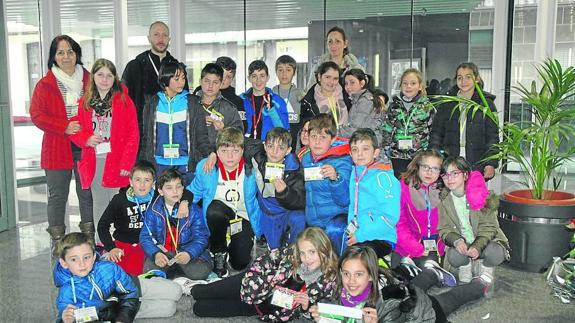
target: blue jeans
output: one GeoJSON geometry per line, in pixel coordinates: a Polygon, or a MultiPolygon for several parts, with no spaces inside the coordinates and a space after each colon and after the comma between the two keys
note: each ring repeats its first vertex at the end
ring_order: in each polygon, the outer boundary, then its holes
{"type": "Polygon", "coordinates": [[[325,223],[325,226],[322,227],[325,231],[331,242],[333,247],[336,254],[341,255],[342,252],[345,246],[343,244],[343,237],[345,229],[347,225],[347,214],[342,214],[334,217],[325,223]]]}

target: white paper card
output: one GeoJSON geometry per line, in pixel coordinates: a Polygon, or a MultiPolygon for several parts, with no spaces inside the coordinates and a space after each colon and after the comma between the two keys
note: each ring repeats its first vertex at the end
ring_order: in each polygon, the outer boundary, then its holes
{"type": "Polygon", "coordinates": [[[331,315],[347,317],[347,318],[362,319],[363,315],[362,309],[355,308],[338,305],[323,303],[318,303],[318,310],[320,314],[324,314],[331,315]]]}
{"type": "Polygon", "coordinates": [[[237,219],[239,220],[231,220],[234,222],[230,222],[230,234],[233,235],[242,232],[242,223],[241,219],[237,219]]]}
{"type": "Polygon", "coordinates": [[[271,301],[271,304],[284,308],[288,309],[292,309],[294,300],[294,292],[286,288],[276,288],[273,293],[271,301]]]}
{"type": "Polygon", "coordinates": [[[398,148],[401,150],[408,150],[413,148],[413,139],[399,139],[398,142],[398,148]]]}
{"type": "Polygon", "coordinates": [[[98,316],[97,311],[95,306],[90,306],[92,307],[87,307],[75,309],[74,312],[74,316],[77,323],[91,322],[94,321],[98,320],[98,316]]]}
{"type": "Polygon", "coordinates": [[[111,152],[111,146],[109,141],[107,142],[103,142],[95,146],[97,155],[105,154],[111,152]]]}
{"type": "Polygon", "coordinates": [[[283,177],[284,166],[283,164],[271,163],[266,163],[265,175],[265,179],[271,181],[271,180],[280,179],[283,177]]]}
{"type": "Polygon", "coordinates": [[[323,176],[321,173],[321,167],[317,166],[318,167],[310,167],[304,168],[304,180],[306,181],[323,180],[323,176]]]}

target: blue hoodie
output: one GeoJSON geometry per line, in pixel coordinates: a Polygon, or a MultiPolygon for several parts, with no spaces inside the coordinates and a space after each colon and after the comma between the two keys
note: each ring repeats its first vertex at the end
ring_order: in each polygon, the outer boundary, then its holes
{"type": "Polygon", "coordinates": [[[304,153],[301,163],[303,168],[314,167],[325,165],[332,165],[335,169],[339,177],[335,182],[325,177],[323,180],[305,181],[306,201],[305,215],[308,226],[318,226],[324,228],[330,220],[338,215],[348,213],[349,201],[349,185],[352,162],[349,152],[349,147],[348,140],[344,138],[337,138],[328,151],[321,156],[313,156],[310,150],[304,153]]]}
{"type": "Polygon", "coordinates": [[[360,178],[358,189],[358,213],[357,220],[358,228],[355,234],[355,238],[359,243],[367,241],[380,240],[389,242],[393,244],[397,243],[396,225],[399,219],[400,211],[400,202],[401,190],[399,182],[395,177],[392,169],[389,164],[382,164],[376,163],[369,166],[367,171],[362,178],[361,175],[367,166],[357,166],[353,167],[350,178],[349,189],[350,204],[348,214],[348,224],[352,221],[354,217],[356,174],[360,178]]]}
{"type": "Polygon", "coordinates": [[[54,282],[59,291],[56,303],[58,310],[58,316],[60,319],[64,309],[70,304],[76,306],[77,308],[95,306],[98,312],[108,306],[106,299],[113,295],[117,296],[121,299],[133,299],[138,300],[139,296],[139,292],[137,286],[127,273],[122,270],[118,265],[112,262],[96,259],[92,269],[88,275],[84,277],[80,277],[72,274],[69,269],[62,267],[60,263],[57,263],[54,269],[53,276],[54,282]]]}

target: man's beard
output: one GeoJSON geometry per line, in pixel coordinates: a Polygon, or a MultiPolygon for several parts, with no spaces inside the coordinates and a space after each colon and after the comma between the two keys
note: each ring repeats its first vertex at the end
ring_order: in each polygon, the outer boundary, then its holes
{"type": "Polygon", "coordinates": [[[153,44],[151,46],[154,52],[162,54],[167,52],[167,51],[169,44],[170,43],[168,43],[163,50],[161,50],[153,44]]]}

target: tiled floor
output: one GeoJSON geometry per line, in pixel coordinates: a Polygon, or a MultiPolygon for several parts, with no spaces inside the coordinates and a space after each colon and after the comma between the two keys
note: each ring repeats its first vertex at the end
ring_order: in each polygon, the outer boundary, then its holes
{"type": "MultiPolygon", "coordinates": [[[[57,293],[52,281],[49,251],[49,238],[45,230],[47,224],[43,221],[37,220],[11,230],[0,233],[0,322],[53,322],[56,316],[55,300],[57,293]]],[[[545,284],[543,275],[519,272],[502,266],[497,272],[498,282],[494,298],[478,302],[461,309],[449,318],[454,322],[572,322],[575,311],[575,304],[563,305],[549,295],[550,291],[545,284]]],[[[183,297],[178,304],[178,311],[175,317],[161,320],[138,320],[142,322],[188,322],[192,317],[194,321],[207,322],[257,322],[256,318],[212,319],[201,319],[194,317],[191,311],[192,301],[191,297],[183,297]]],[[[490,182],[490,188],[500,193],[502,187],[507,189],[513,186],[511,180],[515,176],[508,176],[490,182]]],[[[572,175],[567,182],[567,191],[575,191],[575,179],[572,175]]],[[[77,216],[72,216],[71,221],[74,228],[77,221],[77,216]]]]}

